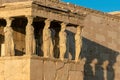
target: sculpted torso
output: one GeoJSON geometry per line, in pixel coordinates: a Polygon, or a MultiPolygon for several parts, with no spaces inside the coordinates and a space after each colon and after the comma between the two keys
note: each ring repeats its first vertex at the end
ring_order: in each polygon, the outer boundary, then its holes
{"type": "Polygon", "coordinates": [[[60,35],[60,46],[66,46],[66,42],[67,38],[66,40],[67,35],[66,32],[60,32],[59,37],[60,35]]]}
{"type": "Polygon", "coordinates": [[[45,25],[43,31],[43,47],[44,57],[47,57],[45,58],[49,57],[53,57],[53,46],[51,34],[51,30],[49,29],[50,25],[50,21],[49,20],[45,20],[45,25]]]}
{"type": "Polygon", "coordinates": [[[34,27],[32,25],[32,18],[30,17],[28,17],[28,23],[26,27],[26,54],[28,55],[32,55],[36,53],[36,46],[34,34],[34,27]]]}
{"type": "Polygon", "coordinates": [[[60,52],[60,59],[63,60],[64,60],[64,57],[66,52],[67,46],[66,47],[67,41],[67,35],[65,31],[66,26],[63,22],[61,25],[61,31],[59,33],[59,37],[60,41],[59,39],[60,52]]]}
{"type": "Polygon", "coordinates": [[[75,60],[78,61],[80,55],[82,44],[81,29],[82,28],[78,26],[77,29],[77,31],[75,35],[75,50],[76,48],[75,53],[76,51],[75,56],[75,60]]]}
{"type": "Polygon", "coordinates": [[[5,47],[6,51],[5,49],[5,55],[8,56],[13,56],[15,54],[14,50],[14,46],[13,35],[13,31],[11,27],[11,22],[13,21],[9,19],[5,19],[7,20],[7,24],[5,28],[4,28],[5,42],[5,47]]]}
{"type": "Polygon", "coordinates": [[[75,37],[76,44],[78,44],[75,46],[80,48],[82,45],[82,39],[80,35],[76,34],[75,37]]]}
{"type": "Polygon", "coordinates": [[[50,29],[44,29],[43,32],[43,41],[48,42],[49,42],[49,41],[51,37],[51,33],[50,29]]]}

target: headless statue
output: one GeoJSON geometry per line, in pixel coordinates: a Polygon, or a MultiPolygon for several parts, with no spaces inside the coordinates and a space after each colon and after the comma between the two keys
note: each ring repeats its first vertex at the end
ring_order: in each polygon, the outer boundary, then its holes
{"type": "Polygon", "coordinates": [[[65,31],[66,27],[66,24],[65,23],[61,23],[61,31],[59,33],[59,40],[60,52],[60,59],[63,60],[64,60],[64,58],[66,51],[67,47],[66,49],[67,45],[66,47],[67,39],[67,35],[65,31]]]}
{"type": "Polygon", "coordinates": [[[36,53],[36,46],[34,34],[34,27],[32,26],[33,18],[32,17],[28,17],[28,23],[26,27],[26,54],[29,55],[35,55],[36,53]]]}
{"type": "Polygon", "coordinates": [[[75,50],[76,48],[75,53],[75,61],[77,62],[79,60],[79,56],[81,51],[82,43],[82,39],[81,34],[82,30],[80,26],[78,26],[77,29],[77,31],[75,35],[75,50]]]}
{"type": "Polygon", "coordinates": [[[44,56],[45,58],[52,57],[53,57],[53,46],[51,34],[51,30],[49,29],[50,25],[50,20],[46,19],[48,20],[45,20],[45,25],[43,31],[43,50],[44,56]]]}
{"type": "Polygon", "coordinates": [[[10,18],[6,18],[7,24],[5,28],[4,28],[5,42],[5,56],[14,56],[15,55],[14,44],[13,35],[13,31],[11,27],[12,20],[10,18]]]}

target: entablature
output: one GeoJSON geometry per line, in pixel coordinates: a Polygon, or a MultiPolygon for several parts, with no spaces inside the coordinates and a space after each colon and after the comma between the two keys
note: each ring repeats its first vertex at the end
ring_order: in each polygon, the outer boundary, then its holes
{"type": "MultiPolygon", "coordinates": [[[[36,16],[40,17],[47,18],[54,20],[60,21],[61,22],[65,22],[65,23],[78,25],[82,24],[84,19],[86,15],[81,14],[73,13],[69,10],[59,7],[53,6],[51,5],[53,4],[59,3],[58,4],[60,3],[58,2],[50,1],[52,2],[48,1],[50,0],[46,1],[46,4],[38,4],[41,2],[36,2],[37,0],[33,1],[26,1],[22,2],[6,3],[2,4],[2,6],[0,8],[0,18],[8,17],[21,16],[26,16],[28,15],[33,16],[37,17],[36,16]],[[52,4],[50,5],[47,4],[52,4]]],[[[42,0],[44,1],[46,0],[42,0]]]]}

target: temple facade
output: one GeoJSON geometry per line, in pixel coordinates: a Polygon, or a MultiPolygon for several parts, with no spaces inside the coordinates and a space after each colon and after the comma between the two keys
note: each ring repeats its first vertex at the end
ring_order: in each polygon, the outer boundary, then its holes
{"type": "Polygon", "coordinates": [[[62,2],[58,0],[1,0],[0,3],[0,80],[119,80],[119,74],[120,76],[119,67],[120,63],[119,59],[120,45],[119,39],[120,40],[119,34],[120,30],[120,17],[106,13],[101,12],[67,3],[62,2]]]}

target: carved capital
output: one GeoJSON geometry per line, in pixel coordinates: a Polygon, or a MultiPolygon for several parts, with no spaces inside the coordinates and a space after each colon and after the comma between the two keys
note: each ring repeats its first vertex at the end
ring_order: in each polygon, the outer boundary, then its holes
{"type": "Polygon", "coordinates": [[[63,23],[59,24],[61,25],[61,31],[64,31],[66,29],[67,23],[63,23]]]}
{"type": "Polygon", "coordinates": [[[28,21],[28,25],[32,25],[34,17],[32,16],[26,16],[28,21]]]}
{"type": "Polygon", "coordinates": [[[82,28],[84,27],[80,26],[77,26],[76,29],[78,34],[81,34],[82,32],[82,28]]]}
{"type": "Polygon", "coordinates": [[[15,19],[13,18],[8,17],[3,19],[7,20],[6,21],[6,26],[10,27],[12,23],[12,21],[15,19]]]}
{"type": "Polygon", "coordinates": [[[52,20],[48,19],[46,19],[45,22],[45,28],[49,28],[50,26],[50,24],[52,20]]]}
{"type": "Polygon", "coordinates": [[[65,28],[67,24],[68,23],[61,23],[61,27],[64,27],[65,28]]]}

